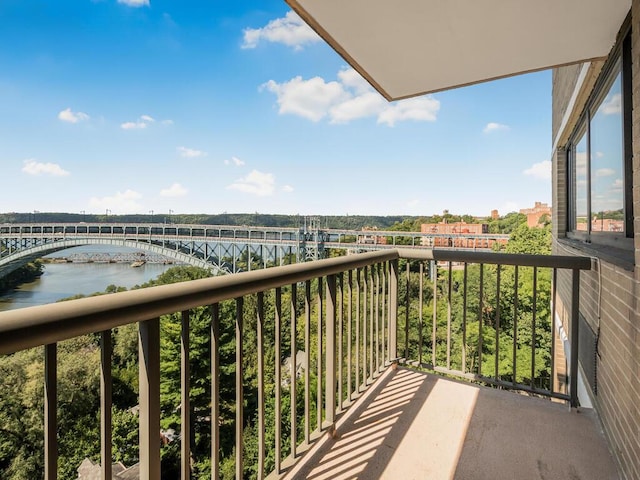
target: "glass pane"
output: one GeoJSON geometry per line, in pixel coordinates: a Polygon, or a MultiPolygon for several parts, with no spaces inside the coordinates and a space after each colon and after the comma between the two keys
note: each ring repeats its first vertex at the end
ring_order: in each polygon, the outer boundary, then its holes
{"type": "Polygon", "coordinates": [[[592,232],[624,232],[624,161],[623,138],[623,122],[621,88],[621,73],[618,73],[605,97],[591,120],[591,210],[592,232]]]}
{"type": "Polygon", "coordinates": [[[575,144],[573,155],[575,164],[574,185],[575,224],[575,230],[587,232],[588,211],[587,196],[587,150],[586,131],[575,144]]]}

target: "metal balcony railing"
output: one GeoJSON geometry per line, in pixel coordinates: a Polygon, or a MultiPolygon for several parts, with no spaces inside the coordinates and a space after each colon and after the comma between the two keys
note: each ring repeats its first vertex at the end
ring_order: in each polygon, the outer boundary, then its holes
{"type": "Polygon", "coordinates": [[[100,378],[101,464],[103,478],[112,478],[112,329],[137,322],[139,346],[139,444],[140,478],[160,479],[160,453],[161,317],[169,315],[179,318],[181,350],[180,420],[181,479],[191,478],[192,430],[196,419],[190,405],[193,361],[190,357],[190,320],[195,311],[209,319],[210,371],[206,380],[210,386],[210,452],[211,478],[220,478],[222,456],[235,456],[235,478],[246,478],[248,461],[256,478],[277,477],[298,459],[320,434],[333,431],[336,419],[391,364],[399,362],[504,387],[522,389],[577,404],[577,366],[579,271],[590,268],[589,258],[498,254],[444,250],[386,250],[125,292],[0,313],[0,356],[35,347],[44,347],[44,479],[57,479],[59,438],[57,419],[57,343],[82,335],[99,334],[101,362],[100,378]],[[571,271],[570,345],[568,393],[554,388],[555,364],[556,295],[557,271],[565,269],[571,271]],[[221,394],[222,371],[231,367],[235,378],[234,418],[222,419],[221,394]],[[255,425],[258,446],[255,458],[246,458],[246,425],[255,425]],[[233,445],[224,445],[219,429],[233,422],[233,445]],[[234,346],[234,355],[221,355],[223,329],[234,346]],[[530,276],[526,292],[519,286],[530,276]],[[235,365],[223,365],[223,357],[230,360],[235,365]]]}

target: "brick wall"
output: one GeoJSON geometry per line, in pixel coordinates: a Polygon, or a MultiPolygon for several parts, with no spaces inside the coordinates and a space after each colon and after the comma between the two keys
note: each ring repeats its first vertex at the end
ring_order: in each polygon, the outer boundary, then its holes
{"type": "MultiPolygon", "coordinates": [[[[632,0],[632,53],[633,129],[632,133],[633,149],[633,193],[635,236],[634,240],[635,254],[635,263],[624,268],[598,258],[598,254],[595,250],[585,253],[596,258],[594,271],[581,273],[580,312],[597,336],[597,393],[594,400],[612,451],[618,461],[622,477],[629,480],[640,478],[640,267],[640,198],[640,0],[632,0]]],[[[564,151],[559,148],[554,157],[553,180],[553,198],[554,212],[553,219],[554,253],[584,255],[585,251],[574,250],[564,239],[564,222],[566,218],[566,189],[565,180],[566,164],[564,151]]],[[[559,137],[566,138],[575,125],[575,119],[585,105],[579,101],[565,132],[558,132],[563,117],[575,85],[576,67],[565,67],[554,71],[553,102],[553,138],[559,137]]],[[[558,313],[567,331],[570,300],[570,275],[561,271],[558,276],[558,313]]],[[[579,98],[587,98],[593,85],[590,78],[585,84],[579,98]]]]}

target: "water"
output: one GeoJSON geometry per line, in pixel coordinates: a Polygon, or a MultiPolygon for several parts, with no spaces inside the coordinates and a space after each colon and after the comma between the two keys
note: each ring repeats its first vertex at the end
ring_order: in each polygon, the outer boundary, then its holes
{"type": "MultiPolygon", "coordinates": [[[[128,288],[144,283],[155,278],[174,265],[154,264],[146,264],[140,267],[133,268],[127,263],[116,264],[110,263],[67,263],[63,264],[45,264],[44,274],[35,281],[21,286],[11,291],[0,294],[0,311],[53,303],[61,299],[80,294],[89,295],[96,292],[102,292],[111,284],[128,288]]],[[[107,250],[98,250],[100,246],[88,246],[58,252],[52,255],[60,257],[68,255],[73,252],[116,252],[112,246],[107,250]]],[[[119,248],[116,253],[123,251],[119,248]]]]}

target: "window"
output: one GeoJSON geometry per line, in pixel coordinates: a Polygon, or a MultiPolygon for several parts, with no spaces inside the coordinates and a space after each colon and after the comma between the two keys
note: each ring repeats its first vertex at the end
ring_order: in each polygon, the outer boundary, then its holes
{"type": "Polygon", "coordinates": [[[568,203],[569,207],[568,226],[569,236],[589,242],[604,243],[624,247],[632,245],[633,229],[631,178],[631,67],[630,34],[627,34],[610,58],[575,130],[568,145],[568,203]]]}

